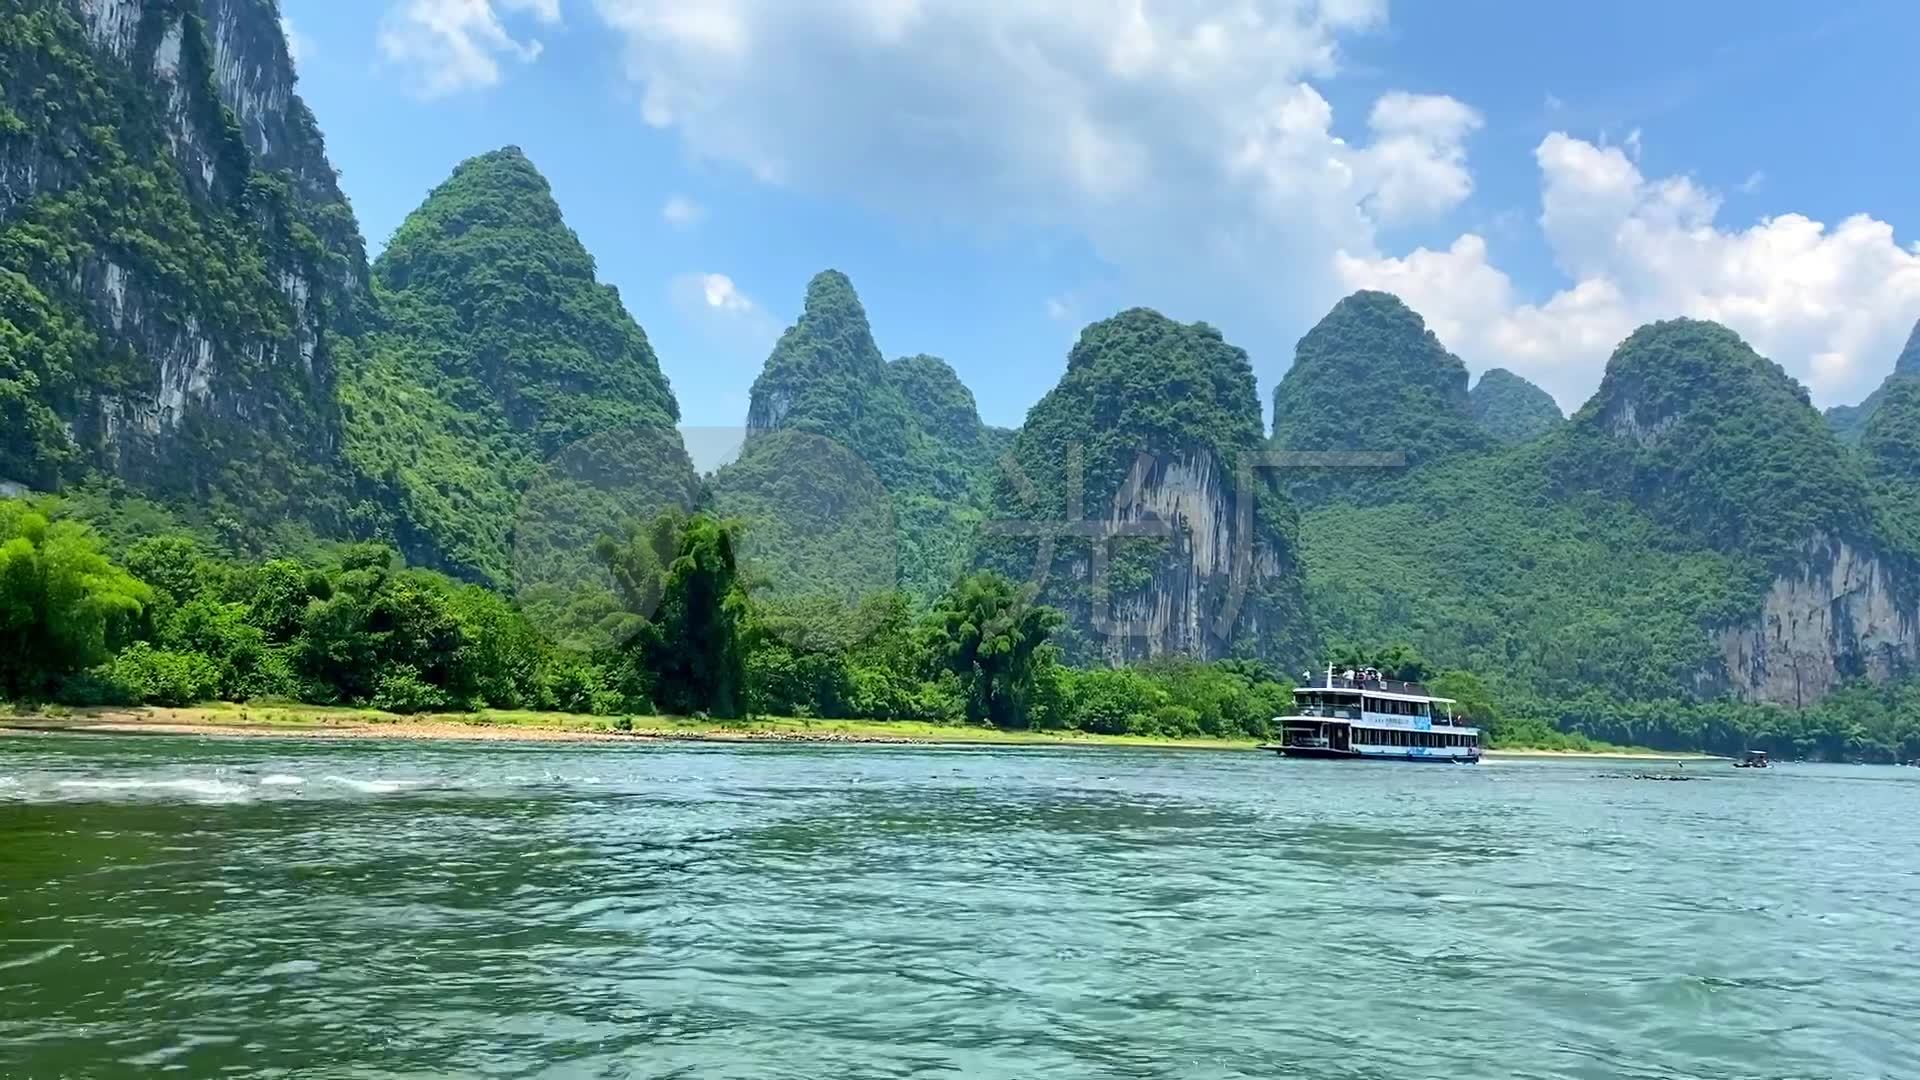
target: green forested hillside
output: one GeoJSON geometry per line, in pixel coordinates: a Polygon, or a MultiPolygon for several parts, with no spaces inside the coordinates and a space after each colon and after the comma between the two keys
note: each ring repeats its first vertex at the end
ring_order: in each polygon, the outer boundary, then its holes
{"type": "MultiPolygon", "coordinates": [[[[1476,424],[1465,365],[1445,349],[1419,316],[1393,295],[1363,290],[1342,300],[1299,343],[1294,362],[1274,392],[1273,445],[1280,450],[1315,452],[1358,451],[1402,454],[1411,466],[1486,449],[1494,440],[1476,424]]],[[[1331,469],[1297,470],[1289,480],[1296,495],[1312,501],[1375,482],[1382,474],[1377,470],[1331,469]]]]}
{"type": "Polygon", "coordinates": [[[1876,513],[1884,529],[1906,550],[1920,552],[1920,373],[1891,377],[1879,391],[1875,409],[1862,430],[1860,445],[1872,490],[1876,513]]]}
{"type": "Polygon", "coordinates": [[[711,481],[718,506],[747,520],[748,567],[770,586],[793,594],[815,589],[837,596],[898,584],[923,601],[941,592],[969,565],[984,487],[1000,440],[980,422],[973,397],[945,362],[922,354],[886,363],[873,339],[864,309],[850,281],[837,271],[825,271],[810,281],[800,319],[781,336],[753,387],[746,444],[738,460],[720,470],[711,481]]]}
{"type": "Polygon", "coordinates": [[[1550,395],[1529,381],[1504,369],[1494,368],[1483,373],[1473,386],[1470,396],[1473,414],[1483,430],[1499,442],[1509,444],[1527,441],[1558,427],[1566,419],[1550,395]]]}
{"type": "Polygon", "coordinates": [[[1824,427],[1803,389],[1775,363],[1757,355],[1731,331],[1714,323],[1677,319],[1640,328],[1615,351],[1598,392],[1569,422],[1566,441],[1549,467],[1565,490],[1602,493],[1628,500],[1699,548],[1727,553],[1765,572],[1785,563],[1816,531],[1857,539],[1874,533],[1862,470],[1824,427]]]}
{"type": "MultiPolygon", "coordinates": [[[[594,261],[565,223],[544,178],[519,150],[510,148],[464,162],[404,223],[374,266],[377,328],[353,346],[341,373],[347,454],[356,467],[391,492],[396,535],[412,560],[498,585],[516,581],[515,545],[529,483],[543,481],[541,513],[526,523],[536,529],[545,524],[559,473],[589,468],[604,480],[618,462],[592,466],[586,456],[643,457],[638,492],[621,495],[648,511],[690,498],[695,480],[675,430],[678,408],[644,332],[625,311],[615,290],[596,281],[594,261]]],[[[585,480],[575,498],[590,498],[595,481],[585,480]]],[[[618,514],[602,514],[601,528],[614,527],[618,514]]]]}
{"type": "Polygon", "coordinates": [[[1920,409],[1920,329],[1870,400],[1820,417],[1799,385],[1722,326],[1688,320],[1653,323],[1621,343],[1594,398],[1568,420],[1538,387],[1495,369],[1469,391],[1465,367],[1398,298],[1370,291],[1347,297],[1307,334],[1276,393],[1269,439],[1248,355],[1210,328],[1135,308],[1088,326],[1018,433],[984,427],[969,389],[934,356],[885,361],[849,279],[823,272],[753,386],[743,455],[703,484],[687,459],[663,366],[524,155],[510,148],[465,162],[407,219],[373,267],[304,104],[274,4],[146,0],[133,7],[73,2],[0,5],[0,496],[55,489],[59,498],[0,499],[0,694],[77,704],[278,698],[412,710],[512,707],[858,716],[1165,734],[1262,734],[1288,697],[1275,673],[1341,654],[1424,655],[1503,737],[1553,742],[1565,733],[1666,746],[1887,758],[1920,755],[1920,409]],[[1406,467],[1279,472],[1272,451],[1398,451],[1406,467]]]}
{"type": "MultiPolygon", "coordinates": [[[[1717,652],[1709,632],[1756,617],[1763,592],[1778,573],[1796,572],[1806,540],[1817,534],[1839,537],[1899,561],[1908,548],[1895,521],[1874,511],[1866,471],[1829,435],[1797,384],[1721,326],[1679,319],[1645,327],[1619,346],[1596,396],[1563,427],[1524,445],[1459,458],[1412,471],[1368,495],[1334,501],[1305,515],[1303,546],[1316,617],[1330,640],[1380,641],[1403,634],[1436,661],[1480,671],[1510,708],[1607,739],[1672,746],[1708,744],[1726,751],[1776,732],[1782,752],[1842,753],[1841,743],[1888,748],[1920,735],[1920,717],[1879,708],[1880,726],[1836,736],[1833,716],[1809,725],[1768,709],[1717,701],[1717,652]]],[[[1892,474],[1902,456],[1893,416],[1910,404],[1902,397],[1877,442],[1892,474]]]]}

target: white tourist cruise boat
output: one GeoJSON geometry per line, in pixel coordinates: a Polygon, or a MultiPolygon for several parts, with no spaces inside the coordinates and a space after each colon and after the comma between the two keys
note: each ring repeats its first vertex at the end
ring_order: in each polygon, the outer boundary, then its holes
{"type": "Polygon", "coordinates": [[[1481,756],[1481,731],[1454,717],[1454,700],[1433,696],[1420,684],[1386,679],[1373,672],[1335,672],[1330,666],[1324,675],[1314,676],[1295,690],[1295,714],[1276,718],[1281,730],[1280,741],[1267,747],[1289,757],[1478,763],[1481,756]]]}

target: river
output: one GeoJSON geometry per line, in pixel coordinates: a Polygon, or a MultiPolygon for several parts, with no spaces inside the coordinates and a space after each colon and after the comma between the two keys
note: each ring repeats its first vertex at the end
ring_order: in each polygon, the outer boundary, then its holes
{"type": "Polygon", "coordinates": [[[11,1078],[146,1074],[332,1077],[477,1076],[772,1078],[1328,1077],[1855,1078],[1920,1076],[1920,769],[1788,765],[1763,772],[1690,764],[1688,784],[1632,779],[1672,765],[1505,761],[1470,767],[1297,762],[1224,752],[653,745],[627,747],[45,736],[0,738],[0,1074],[11,1078]]]}

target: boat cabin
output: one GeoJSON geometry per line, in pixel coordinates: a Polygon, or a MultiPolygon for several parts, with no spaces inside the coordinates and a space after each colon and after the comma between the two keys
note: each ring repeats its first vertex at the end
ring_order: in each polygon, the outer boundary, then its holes
{"type": "Polygon", "coordinates": [[[1295,692],[1294,714],[1276,719],[1281,729],[1280,743],[1270,747],[1285,756],[1348,759],[1406,760],[1475,763],[1480,760],[1481,732],[1454,714],[1454,700],[1435,696],[1420,684],[1388,679],[1373,671],[1334,671],[1330,666],[1324,675],[1310,676],[1295,692]]]}

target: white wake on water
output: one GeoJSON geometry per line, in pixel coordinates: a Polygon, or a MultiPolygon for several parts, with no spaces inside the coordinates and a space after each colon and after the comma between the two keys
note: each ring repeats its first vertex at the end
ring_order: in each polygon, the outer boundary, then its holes
{"type": "Polygon", "coordinates": [[[418,786],[420,782],[413,782],[397,780],[365,780],[335,775],[330,775],[323,778],[328,782],[349,788],[366,794],[394,794],[405,790],[410,786],[418,786]]]}
{"type": "Polygon", "coordinates": [[[109,778],[59,781],[57,786],[63,789],[112,792],[132,791],[172,791],[205,798],[226,799],[244,795],[248,789],[244,786],[216,779],[189,778],[160,780],[137,778],[109,778]]]}
{"type": "Polygon", "coordinates": [[[303,785],[305,781],[301,777],[285,774],[271,774],[261,778],[258,782],[261,787],[282,787],[303,785]]]}

